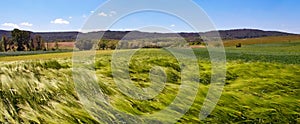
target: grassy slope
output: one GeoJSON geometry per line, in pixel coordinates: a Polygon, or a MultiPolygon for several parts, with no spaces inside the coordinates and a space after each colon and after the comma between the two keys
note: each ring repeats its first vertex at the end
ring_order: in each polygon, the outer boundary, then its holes
{"type": "Polygon", "coordinates": [[[287,43],[293,41],[300,41],[300,35],[292,35],[290,36],[278,36],[268,37],[256,38],[242,39],[232,40],[228,40],[224,41],[224,46],[228,47],[229,46],[234,46],[239,43],[241,43],[243,45],[261,44],[280,43],[287,43]]]}

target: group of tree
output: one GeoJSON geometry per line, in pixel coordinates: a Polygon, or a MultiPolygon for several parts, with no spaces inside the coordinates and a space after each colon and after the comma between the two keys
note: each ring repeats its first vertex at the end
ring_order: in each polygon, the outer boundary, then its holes
{"type": "Polygon", "coordinates": [[[105,40],[100,40],[98,43],[98,48],[99,50],[102,49],[100,50],[114,49],[117,47],[118,41],[117,40],[113,40],[103,39],[105,40]]]}
{"type": "Polygon", "coordinates": [[[88,50],[92,49],[95,43],[94,44],[93,40],[83,39],[81,40],[77,40],[79,41],[75,42],[75,46],[80,50],[88,50]]]}
{"type": "Polygon", "coordinates": [[[76,47],[80,50],[91,50],[93,48],[101,50],[114,49],[116,48],[118,41],[116,40],[102,39],[104,40],[94,40],[84,39],[80,39],[82,40],[78,40],[75,44],[76,47]]]}
{"type": "Polygon", "coordinates": [[[129,49],[148,48],[156,48],[171,47],[182,46],[183,43],[175,40],[156,40],[158,39],[152,40],[125,40],[121,41],[110,39],[93,40],[91,39],[82,39],[77,41],[75,44],[75,46],[80,50],[89,50],[93,49],[104,50],[113,50],[117,48],[117,46],[121,49],[129,49]]]}
{"type": "Polygon", "coordinates": [[[41,50],[45,50],[45,44],[41,36],[39,35],[33,35],[32,32],[17,29],[13,29],[15,30],[11,31],[11,38],[6,37],[8,36],[3,35],[1,40],[0,43],[0,51],[4,52],[9,51],[32,51],[41,50]]]}

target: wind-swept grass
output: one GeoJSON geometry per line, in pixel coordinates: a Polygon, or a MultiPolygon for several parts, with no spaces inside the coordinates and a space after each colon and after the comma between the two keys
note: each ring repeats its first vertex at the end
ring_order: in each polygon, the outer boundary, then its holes
{"type": "MultiPolygon", "coordinates": [[[[95,123],[96,121],[84,110],[79,102],[75,92],[71,77],[70,68],[63,69],[53,68],[43,68],[47,66],[42,66],[47,62],[18,62],[11,64],[5,64],[1,66],[0,74],[1,74],[1,110],[1,122],[16,123],[85,123],[95,123]]],[[[49,63],[53,63],[56,61],[52,61],[49,63]]]]}
{"type": "MultiPolygon", "coordinates": [[[[177,123],[300,123],[300,76],[300,66],[298,61],[289,60],[290,58],[280,58],[284,61],[274,61],[272,56],[276,58],[277,55],[269,55],[271,58],[259,59],[254,59],[246,60],[257,54],[251,54],[242,58],[236,57],[242,53],[229,53],[227,67],[226,83],[221,97],[214,111],[204,120],[199,120],[199,114],[210,84],[211,72],[211,66],[207,51],[200,49],[195,49],[200,72],[199,79],[200,87],[195,87],[198,91],[196,98],[190,109],[181,118],[177,123]],[[294,62],[285,64],[286,59],[294,62]]],[[[72,68],[71,58],[71,53],[64,53],[60,54],[62,58],[58,57],[57,54],[37,55],[25,56],[23,57],[34,61],[0,62],[0,80],[1,84],[0,119],[0,123],[71,123],[98,123],[96,119],[89,114],[80,101],[73,82],[72,73],[72,68]],[[56,61],[52,58],[61,58],[56,61]]],[[[129,66],[130,78],[134,82],[135,86],[145,88],[151,84],[149,77],[149,73],[153,66],[161,66],[167,76],[165,88],[155,97],[148,100],[137,100],[123,94],[118,88],[114,82],[111,68],[111,51],[97,53],[94,67],[98,80],[96,83],[114,108],[119,111],[124,112],[130,115],[140,115],[147,116],[164,109],[172,103],[178,93],[181,77],[181,67],[176,58],[166,51],[157,49],[148,49],[137,52],[131,60],[129,66]]],[[[103,109],[106,114],[104,119],[116,122],[118,117],[111,111],[107,111],[103,109]]],[[[167,122],[173,119],[166,116],[162,116],[156,119],[167,122]]],[[[4,57],[3,60],[20,60],[14,57],[4,57]]],[[[154,120],[148,120],[148,122],[158,122],[154,120]]],[[[293,53],[294,57],[298,55],[293,53]]],[[[189,99],[193,96],[187,96],[189,99]]]]}

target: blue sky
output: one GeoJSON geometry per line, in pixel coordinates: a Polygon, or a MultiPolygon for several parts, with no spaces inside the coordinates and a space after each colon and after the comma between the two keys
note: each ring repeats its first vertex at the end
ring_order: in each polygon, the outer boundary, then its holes
{"type": "MultiPolygon", "coordinates": [[[[93,12],[102,4],[107,0],[1,0],[0,15],[1,18],[0,23],[0,29],[10,30],[14,28],[36,31],[69,31],[80,30],[88,18],[92,14],[96,14],[105,18],[118,14],[118,10],[110,10],[110,12],[97,13],[93,12]]],[[[267,30],[275,30],[296,33],[300,33],[300,23],[298,23],[300,19],[300,0],[192,0],[204,10],[215,25],[217,29],[223,29],[252,28],[267,30]]],[[[174,17],[165,14],[150,12],[143,13],[139,13],[131,15],[121,20],[112,27],[112,30],[129,30],[136,29],[148,25],[158,25],[178,32],[191,30],[184,22],[174,17]]],[[[171,5],[175,0],[170,0],[171,5]]],[[[189,9],[188,5],[185,9],[189,9]]],[[[121,6],[126,7],[126,4],[121,6]]]]}

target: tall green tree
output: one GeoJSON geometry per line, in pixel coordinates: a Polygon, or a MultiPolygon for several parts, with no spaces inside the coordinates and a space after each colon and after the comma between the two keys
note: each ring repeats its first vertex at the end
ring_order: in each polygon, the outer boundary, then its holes
{"type": "Polygon", "coordinates": [[[42,50],[43,48],[43,44],[44,46],[42,39],[43,38],[39,35],[35,35],[34,38],[34,42],[36,42],[36,46],[35,49],[38,50],[42,50]]]}
{"type": "Polygon", "coordinates": [[[30,36],[30,32],[28,31],[23,31],[18,29],[14,29],[12,32],[12,39],[15,44],[17,44],[17,51],[24,51],[25,49],[24,45],[25,46],[29,46],[30,36]]]}
{"type": "Polygon", "coordinates": [[[3,35],[2,37],[3,47],[5,52],[9,50],[8,49],[7,47],[9,46],[9,39],[5,36],[7,35],[3,35]]]}
{"type": "Polygon", "coordinates": [[[1,39],[0,44],[0,52],[3,52],[4,50],[4,46],[3,39],[1,39]]]}
{"type": "Polygon", "coordinates": [[[35,46],[33,38],[31,38],[30,41],[29,45],[30,43],[30,51],[34,51],[35,50],[35,46]]]}
{"type": "Polygon", "coordinates": [[[19,29],[15,29],[11,32],[12,36],[12,41],[15,43],[17,43],[19,48],[22,49],[21,38],[20,33],[21,35],[20,31],[21,32],[19,29]]]}
{"type": "Polygon", "coordinates": [[[30,46],[31,32],[27,31],[22,31],[22,35],[23,37],[22,38],[24,39],[22,39],[25,46],[26,46],[27,50],[28,50],[32,49],[30,47],[32,46],[30,46]]]}

